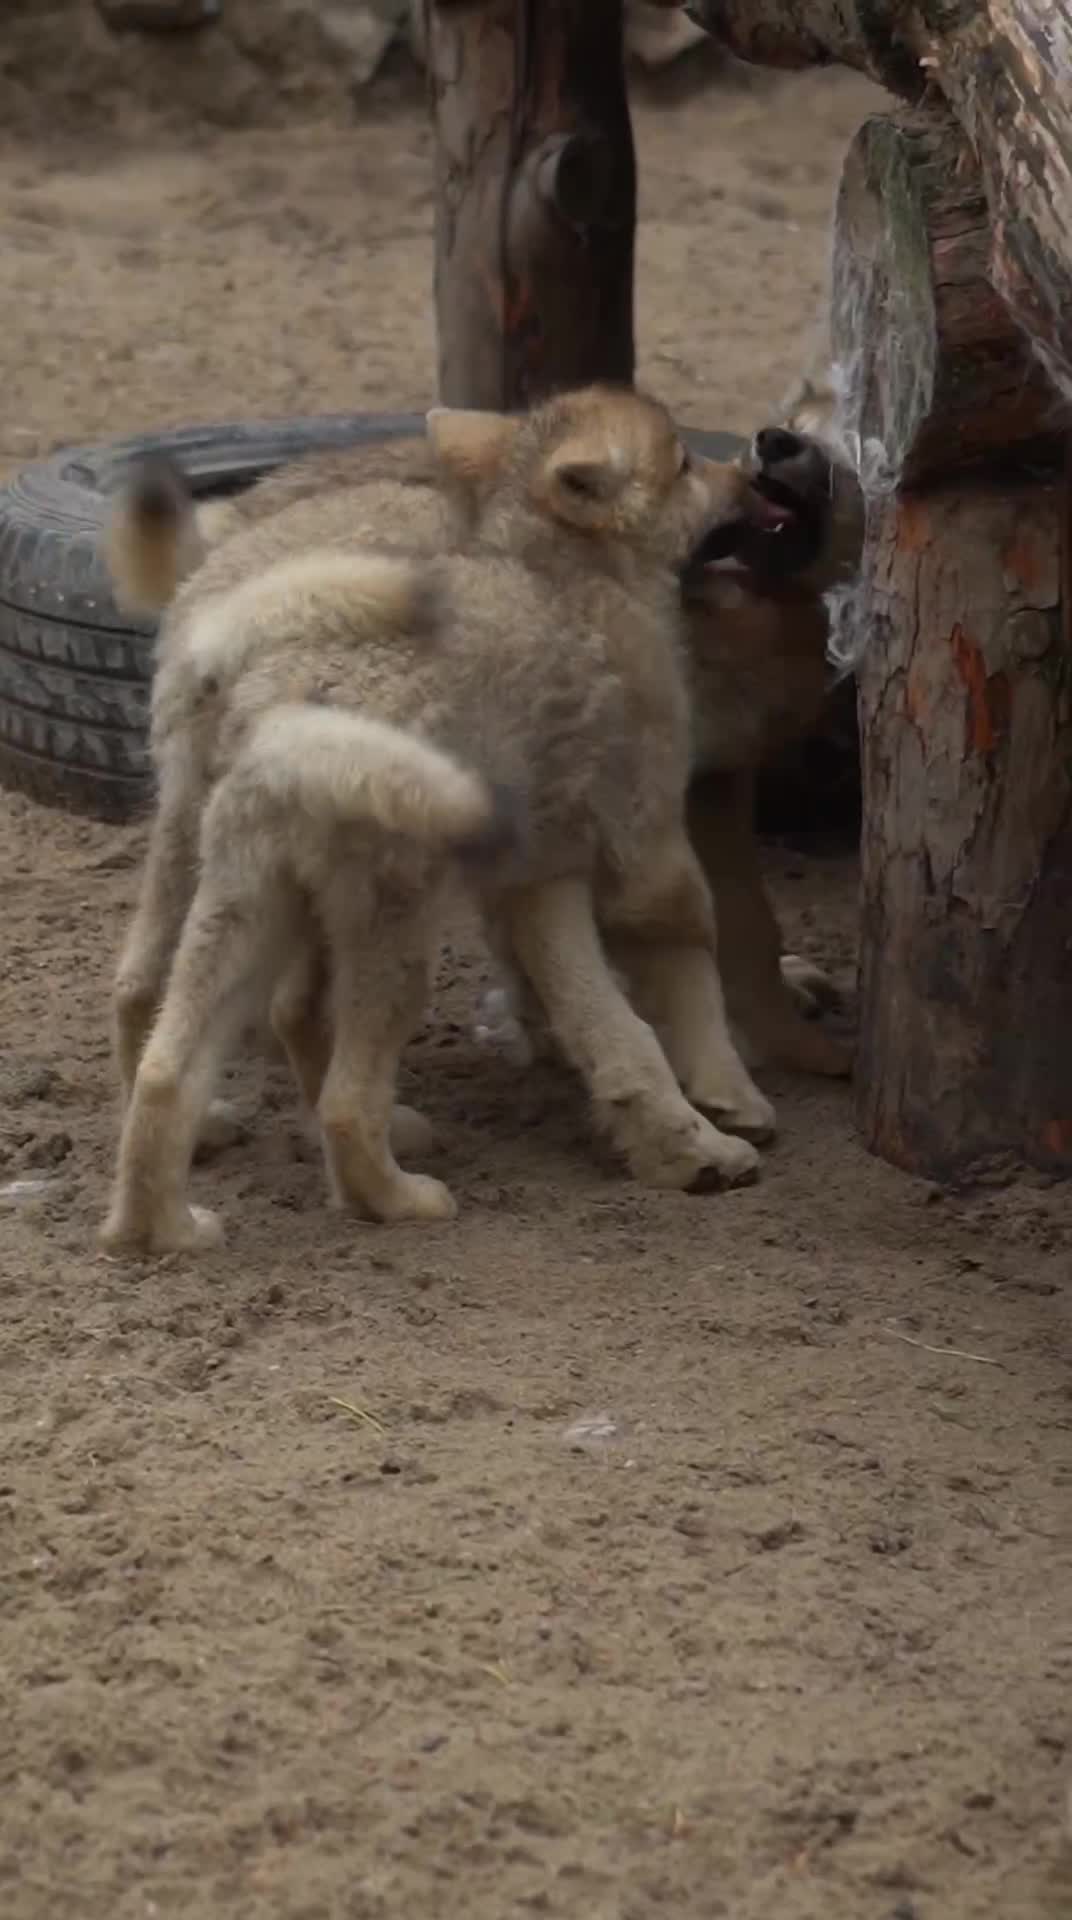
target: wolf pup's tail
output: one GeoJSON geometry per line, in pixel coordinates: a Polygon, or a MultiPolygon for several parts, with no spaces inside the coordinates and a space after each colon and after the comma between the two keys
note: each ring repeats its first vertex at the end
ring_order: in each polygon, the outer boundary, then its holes
{"type": "Polygon", "coordinates": [[[270,710],[258,724],[244,754],[245,769],[260,791],[286,808],[327,824],[364,822],[425,845],[479,859],[510,851],[522,838],[521,804],[511,791],[501,789],[436,746],[394,726],[348,709],[288,702],[270,710]]]}
{"type": "Polygon", "coordinates": [[[106,555],[118,603],[132,614],[156,616],[170,603],[183,579],[199,565],[206,549],[198,528],[193,496],[181,469],[165,455],[153,455],[139,461],[121,495],[108,529],[106,555]]]}

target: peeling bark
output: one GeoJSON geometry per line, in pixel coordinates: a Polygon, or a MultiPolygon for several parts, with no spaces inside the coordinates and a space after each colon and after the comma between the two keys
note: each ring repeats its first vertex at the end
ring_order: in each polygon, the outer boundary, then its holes
{"type": "Polygon", "coordinates": [[[1051,386],[988,279],[989,233],[979,171],[969,144],[945,111],[917,111],[864,124],[849,153],[838,199],[832,294],[832,344],[845,373],[847,424],[864,442],[870,525],[859,606],[868,626],[858,676],[863,772],[861,995],[858,1107],[865,1138],[877,1152],[916,1171],[943,1179],[997,1154],[1042,1166],[1072,1168],[1072,637],[1068,628],[1067,491],[1051,386]]]}
{"type": "Polygon", "coordinates": [[[513,409],[530,404],[550,391],[602,378],[631,382],[633,372],[633,247],[635,220],[635,167],[622,55],[622,0],[431,0],[427,14],[429,76],[437,147],[436,282],[440,398],[447,404],[513,409]]]}
{"type": "Polygon", "coordinates": [[[882,507],[875,530],[869,607],[875,629],[859,676],[864,782],[862,977],[858,1102],[864,1132],[872,1148],[904,1167],[939,1178],[957,1175],[989,1157],[1009,1155],[1040,1167],[1072,1169],[1072,649],[1062,613],[1061,548],[1070,503],[1061,477],[995,489],[982,484],[903,495],[882,507]]]}

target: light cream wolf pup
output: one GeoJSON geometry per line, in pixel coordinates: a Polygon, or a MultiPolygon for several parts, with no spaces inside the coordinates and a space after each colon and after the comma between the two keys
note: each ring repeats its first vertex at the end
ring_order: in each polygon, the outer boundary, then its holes
{"type": "Polygon", "coordinates": [[[717,973],[711,898],[684,831],[689,729],[679,571],[717,525],[766,514],[742,471],[692,463],[664,409],[634,393],[598,388],[559,397],[523,418],[437,413],[429,427],[441,459],[476,476],[483,493],[478,539],[467,552],[425,557],[355,546],[355,506],[345,491],[307,499],[225,541],[178,592],[163,631],[152,722],[161,793],[157,837],[195,825],[201,796],[200,879],[126,1111],[106,1244],[156,1250],[212,1244],[219,1228],[185,1197],[192,1146],[219,1060],[253,1007],[275,993],[274,1023],[320,1121],[335,1195],[375,1219],[447,1219],[455,1205],[443,1184],[398,1167],[388,1140],[398,1056],[424,1011],[444,913],[465,855],[472,887],[538,996],[559,1044],[587,1082],[597,1119],[639,1179],[659,1187],[702,1188],[754,1177],[758,1156],[746,1137],[768,1137],[774,1117],[731,1046],[717,973]],[[646,1024],[614,982],[598,928],[605,930],[646,1024]],[[525,827],[511,834],[502,794],[524,796],[525,827]],[[331,1019],[319,1020],[325,956],[331,1019]]]}
{"type": "MultiPolygon", "coordinates": [[[[687,599],[694,775],[689,804],[690,834],[717,899],[720,968],[731,1018],[748,1060],[827,1074],[847,1073],[851,1057],[842,1043],[801,1015],[838,998],[824,974],[794,955],[783,956],[780,933],[764,885],[753,821],[755,770],[813,723],[825,692],[827,620],[823,594],[852,577],[859,563],[863,505],[855,476],[831,429],[835,396],[829,382],[801,384],[779,428],[757,434],[749,467],[783,486],[783,504],[798,505],[797,526],[752,536],[753,570],[705,568],[691,580],[687,599]]],[[[178,544],[168,533],[131,542],[120,516],[115,569],[128,595],[156,613],[174,594],[178,578],[235,529],[270,518],[296,501],[354,488],[355,538],[397,540],[430,552],[466,536],[491,471],[490,464],[445,474],[423,439],[408,438],[304,458],[275,472],[236,500],[199,505],[178,544]]],[[[135,1009],[147,1020],[163,986],[159,965],[146,967],[147,950],[136,923],[120,980],[120,1002],[130,1007],[134,1050],[141,1050],[135,1009]]],[[[517,1029],[518,997],[511,987],[488,994],[485,1011],[500,1038],[528,1053],[517,1029]]],[[[226,1138],[227,1120],[218,1108],[209,1120],[207,1137],[226,1138]]]]}

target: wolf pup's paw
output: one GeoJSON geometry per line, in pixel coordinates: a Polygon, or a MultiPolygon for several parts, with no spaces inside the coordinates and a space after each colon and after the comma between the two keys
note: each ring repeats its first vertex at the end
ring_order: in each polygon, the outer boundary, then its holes
{"type": "Polygon", "coordinates": [[[661,1138],[650,1140],[630,1155],[634,1175],[647,1186],[701,1193],[752,1182],[757,1177],[760,1163],[758,1152],[749,1142],[722,1132],[696,1112],[687,1123],[669,1129],[661,1138]]]}
{"type": "Polygon", "coordinates": [[[220,1245],[223,1238],[222,1225],[217,1215],[202,1207],[184,1206],[163,1218],[151,1221],[134,1221],[118,1209],[113,1209],[99,1234],[101,1246],[106,1252],[133,1256],[160,1255],[171,1252],[203,1252],[220,1245]]]}
{"type": "Polygon", "coordinates": [[[780,968],[783,982],[797,1004],[799,1011],[807,1018],[815,1017],[822,1010],[839,1010],[844,1004],[844,996],[830,975],[822,969],[796,954],[787,953],[781,957],[780,968]]]}
{"type": "Polygon", "coordinates": [[[713,1088],[688,1088],[687,1093],[691,1103],[701,1111],[723,1132],[757,1144],[762,1144],[772,1139],[776,1129],[775,1111],[769,1100],[747,1079],[736,1075],[736,1082],[713,1088]]]}
{"type": "Polygon", "coordinates": [[[444,1222],[453,1219],[457,1212],[457,1205],[448,1187],[438,1180],[425,1175],[401,1174],[387,1195],[381,1197],[376,1206],[376,1212],[384,1223],[415,1222],[444,1222]]]}

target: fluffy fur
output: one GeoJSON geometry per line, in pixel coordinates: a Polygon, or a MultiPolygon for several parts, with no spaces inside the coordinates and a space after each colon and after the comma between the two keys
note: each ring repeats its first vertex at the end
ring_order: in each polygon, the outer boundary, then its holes
{"type": "MultiPolygon", "coordinates": [[[[471,502],[475,534],[467,549],[430,558],[360,549],[362,502],[353,490],[306,495],[227,538],[180,588],[163,626],[152,730],[162,794],[144,892],[119,981],[120,1055],[129,1094],[106,1244],[156,1249],[207,1244],[217,1229],[185,1199],[190,1152],[219,1059],[252,1007],[274,994],[274,1024],[319,1115],[335,1194],[378,1219],[447,1218],[454,1204],[441,1183],[399,1169],[388,1140],[397,1054],[422,1014],[441,921],[466,853],[470,885],[538,996],[560,1045],[586,1079],[598,1119],[639,1178],[656,1185],[700,1187],[754,1176],[757,1154],[742,1136],[766,1137],[774,1117],[732,1048],[715,964],[710,896],[683,829],[690,727],[678,572],[711,525],[748,516],[752,494],[743,472],[689,461],[664,410],[635,394],[596,388],[556,399],[523,419],[438,412],[428,423],[436,457],[471,502]],[[606,962],[597,921],[666,1050],[618,989],[606,962]],[[167,959],[178,944],[159,1017],[144,1040],[167,959]],[[188,913],[183,895],[199,837],[201,878],[188,913]],[[524,798],[523,832],[516,803],[503,818],[502,795],[524,798]],[[330,1017],[320,1018],[325,960],[330,1017]]],[[[189,529],[176,521],[176,551],[189,529]]]]}
{"type": "MultiPolygon", "coordinates": [[[[706,568],[691,584],[687,603],[694,783],[690,800],[690,830],[711,884],[718,889],[721,964],[731,1017],[748,1060],[826,1074],[844,1074],[851,1064],[845,1047],[807,1017],[836,997],[828,981],[796,956],[783,956],[779,930],[763,883],[753,822],[755,770],[808,729],[819,711],[827,686],[828,596],[856,574],[863,536],[863,498],[836,431],[836,393],[829,379],[802,381],[781,423],[796,438],[779,447],[770,428],[758,435],[748,469],[769,472],[813,512],[818,541],[807,563],[784,577],[785,538],[757,535],[752,551],[759,570],[706,568]]],[[[399,540],[427,552],[464,538],[480,509],[483,486],[508,444],[499,415],[455,415],[453,457],[446,471],[423,440],[409,439],[308,457],[271,475],[237,500],[196,507],[196,538],[187,527],[181,551],[192,557],[239,527],[261,524],[294,502],[350,492],[356,538],[399,540]],[[479,443],[479,459],[466,458],[465,432],[479,443]]],[[[498,993],[495,1019],[481,1029],[517,1044],[513,991],[507,988],[505,1023],[498,993]]]]}

